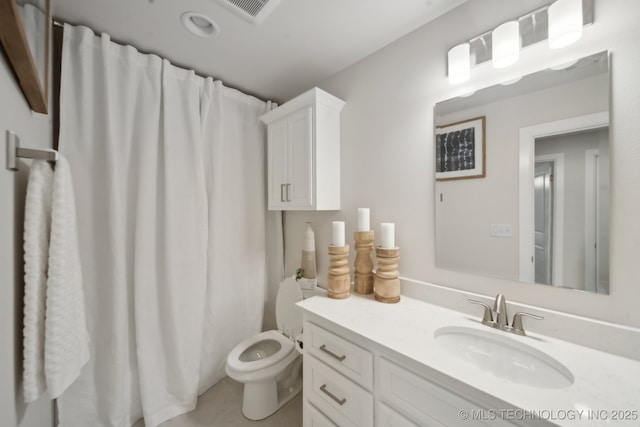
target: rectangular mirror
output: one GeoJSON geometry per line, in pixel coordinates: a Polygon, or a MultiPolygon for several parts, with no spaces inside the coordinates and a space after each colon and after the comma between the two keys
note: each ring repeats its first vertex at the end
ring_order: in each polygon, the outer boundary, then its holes
{"type": "MultiPolygon", "coordinates": [[[[609,54],[602,52],[526,76],[520,79],[480,90],[473,94],[437,103],[435,110],[436,142],[439,157],[445,152],[460,156],[457,146],[446,141],[459,141],[459,135],[449,136],[441,131],[450,125],[485,116],[483,144],[486,161],[485,176],[474,179],[436,180],[436,263],[440,268],[549,286],[571,288],[605,294],[609,292],[609,75],[609,54]]],[[[474,149],[474,141],[464,141],[465,150],[474,149]]],[[[465,162],[448,162],[456,166],[465,162]]]]}
{"type": "Polygon", "coordinates": [[[40,113],[47,113],[48,105],[48,75],[50,19],[50,0],[0,0],[0,39],[5,52],[13,68],[25,97],[33,110],[40,113]]]}

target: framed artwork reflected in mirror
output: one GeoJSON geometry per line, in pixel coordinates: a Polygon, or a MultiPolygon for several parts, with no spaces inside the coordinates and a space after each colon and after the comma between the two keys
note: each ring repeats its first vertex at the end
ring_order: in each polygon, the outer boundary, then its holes
{"type": "Polygon", "coordinates": [[[440,181],[445,180],[473,178],[481,178],[486,176],[485,169],[486,165],[485,152],[486,147],[485,132],[486,118],[483,116],[436,127],[436,145],[436,180],[440,181]]]}

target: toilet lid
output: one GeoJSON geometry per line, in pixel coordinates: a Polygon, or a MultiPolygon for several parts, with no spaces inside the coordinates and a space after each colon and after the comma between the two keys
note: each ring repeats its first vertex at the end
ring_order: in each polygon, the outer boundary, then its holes
{"type": "Polygon", "coordinates": [[[276,318],[278,330],[284,333],[286,336],[294,338],[302,332],[302,316],[294,304],[304,299],[299,284],[292,278],[288,278],[280,283],[276,301],[276,318]]]}

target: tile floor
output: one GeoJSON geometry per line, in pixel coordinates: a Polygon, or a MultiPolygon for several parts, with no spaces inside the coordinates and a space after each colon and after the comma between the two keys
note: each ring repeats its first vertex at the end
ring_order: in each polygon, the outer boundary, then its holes
{"type": "MultiPolygon", "coordinates": [[[[200,396],[196,409],[190,412],[174,418],[164,423],[159,427],[286,427],[302,427],[302,392],[273,415],[264,420],[258,421],[251,421],[244,417],[241,412],[243,385],[227,377],[219,381],[216,385],[200,396]]],[[[136,426],[143,424],[139,422],[136,426]]]]}

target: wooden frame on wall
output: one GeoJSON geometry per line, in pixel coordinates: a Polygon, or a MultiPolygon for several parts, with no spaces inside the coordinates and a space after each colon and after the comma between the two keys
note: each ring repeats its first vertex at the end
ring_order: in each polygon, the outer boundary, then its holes
{"type": "Polygon", "coordinates": [[[463,121],[436,127],[435,144],[435,173],[437,181],[486,177],[485,167],[486,159],[485,150],[486,146],[485,137],[485,115],[463,121]]]}
{"type": "Polygon", "coordinates": [[[42,16],[42,22],[35,22],[37,27],[40,31],[33,35],[28,35],[23,24],[18,5],[16,0],[0,0],[0,40],[14,71],[24,95],[33,111],[46,114],[48,110],[50,30],[51,25],[50,10],[50,0],[43,0],[32,1],[27,4],[32,8],[34,20],[42,16]],[[40,48],[41,52],[34,52],[29,43],[29,38],[40,48]],[[41,65],[39,71],[37,64],[41,65]],[[34,55],[38,55],[37,59],[34,55]]]}

